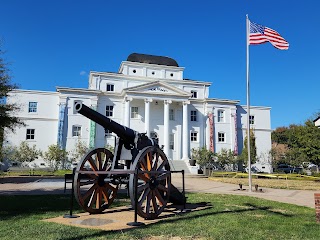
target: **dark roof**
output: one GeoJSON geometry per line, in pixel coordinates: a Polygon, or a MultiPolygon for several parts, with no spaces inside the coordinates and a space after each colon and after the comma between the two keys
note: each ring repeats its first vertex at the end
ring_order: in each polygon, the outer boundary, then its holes
{"type": "Polygon", "coordinates": [[[133,53],[128,56],[127,61],[133,62],[137,62],[144,63],[162,65],[179,67],[178,63],[173,59],[168,57],[151,55],[143,54],[133,53]]]}
{"type": "Polygon", "coordinates": [[[320,119],[320,116],[317,117],[317,118],[312,121],[315,122],[320,119]]]}

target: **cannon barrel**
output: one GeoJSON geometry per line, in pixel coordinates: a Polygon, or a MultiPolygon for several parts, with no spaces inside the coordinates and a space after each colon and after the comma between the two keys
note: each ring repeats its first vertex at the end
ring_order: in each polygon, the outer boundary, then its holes
{"type": "Polygon", "coordinates": [[[76,111],[86,117],[100,125],[106,129],[115,133],[118,137],[122,139],[126,142],[130,144],[134,144],[134,142],[137,132],[118,123],[105,116],[94,110],[90,108],[81,102],[76,102],[74,106],[76,111]]]}

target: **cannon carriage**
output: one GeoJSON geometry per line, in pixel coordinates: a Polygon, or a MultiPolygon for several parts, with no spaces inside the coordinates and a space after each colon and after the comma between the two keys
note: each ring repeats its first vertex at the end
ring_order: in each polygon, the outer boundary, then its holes
{"type": "Polygon", "coordinates": [[[173,202],[182,204],[185,203],[185,198],[171,183],[171,174],[169,162],[166,156],[158,144],[157,139],[148,138],[145,133],[140,133],[119,124],[113,121],[109,118],[97,112],[80,102],[75,102],[75,109],[76,111],[117,135],[114,153],[105,148],[97,148],[89,151],[78,164],[74,177],[74,194],[77,201],[82,208],[86,211],[93,214],[101,213],[110,206],[116,197],[119,189],[123,183],[127,186],[131,204],[142,218],[149,219],[155,219],[161,214],[169,202],[173,202]]]}

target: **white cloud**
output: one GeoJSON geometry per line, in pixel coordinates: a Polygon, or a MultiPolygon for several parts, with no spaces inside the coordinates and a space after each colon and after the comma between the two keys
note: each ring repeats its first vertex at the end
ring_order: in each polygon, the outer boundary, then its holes
{"type": "Polygon", "coordinates": [[[87,74],[87,72],[85,71],[81,71],[80,74],[82,76],[86,76],[87,74]]]}

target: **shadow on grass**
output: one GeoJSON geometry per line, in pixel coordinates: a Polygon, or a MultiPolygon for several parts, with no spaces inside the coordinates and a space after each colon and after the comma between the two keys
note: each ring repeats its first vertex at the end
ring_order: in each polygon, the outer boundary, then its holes
{"type": "MultiPolygon", "coordinates": [[[[269,213],[279,215],[288,218],[295,216],[293,215],[287,214],[277,211],[272,210],[272,208],[268,206],[259,206],[249,203],[245,203],[246,208],[242,209],[232,210],[226,210],[222,211],[212,212],[199,213],[200,211],[204,211],[209,210],[214,208],[210,203],[204,202],[200,202],[202,203],[187,204],[187,208],[192,208],[192,211],[188,212],[175,212],[171,214],[159,217],[160,221],[143,226],[138,228],[124,229],[120,230],[104,231],[93,233],[89,233],[84,236],[73,238],[65,238],[65,240],[85,239],[90,238],[96,238],[106,236],[106,234],[119,233],[129,232],[134,231],[137,229],[145,229],[152,228],[156,225],[171,223],[175,223],[201,217],[214,216],[220,214],[231,214],[247,212],[260,211],[266,211],[269,213]],[[195,210],[199,207],[203,208],[199,210],[195,210]],[[178,216],[178,218],[173,218],[173,216],[178,216]]],[[[180,206],[173,206],[172,204],[171,209],[177,207],[176,210],[181,210],[184,209],[180,206]]],[[[165,211],[169,211],[168,209],[165,211]]]]}
{"type": "MultiPolygon", "coordinates": [[[[19,217],[23,218],[32,215],[38,215],[65,211],[66,213],[69,209],[70,203],[70,195],[29,195],[31,196],[23,195],[15,195],[13,196],[0,196],[1,216],[2,220],[8,220],[14,217],[15,218],[19,217]]],[[[75,210],[79,210],[79,207],[77,207],[77,203],[74,203],[75,210]]]]}
{"type": "MultiPolygon", "coordinates": [[[[15,218],[25,218],[38,215],[39,219],[51,217],[57,216],[57,214],[64,214],[69,212],[70,200],[70,195],[49,195],[35,196],[31,195],[25,196],[1,196],[0,197],[0,204],[1,208],[0,213],[2,221],[15,218]]],[[[289,218],[295,216],[292,214],[288,214],[274,210],[274,207],[263,205],[265,206],[259,206],[248,202],[239,205],[240,209],[228,210],[220,210],[216,207],[212,206],[210,202],[203,202],[199,203],[187,204],[185,208],[193,210],[189,212],[182,212],[183,208],[180,206],[169,205],[165,211],[168,212],[172,211],[172,213],[167,216],[160,216],[160,221],[148,225],[142,228],[148,229],[156,225],[160,225],[164,223],[176,223],[187,220],[191,220],[195,218],[219,215],[220,214],[233,214],[258,211],[264,211],[270,214],[274,214],[289,218]],[[195,208],[202,207],[199,211],[195,208]]],[[[64,239],[79,239],[96,238],[115,233],[135,231],[136,227],[132,229],[115,231],[106,231],[92,232],[88,231],[85,235],[74,237],[67,237],[64,239]]],[[[123,202],[119,201],[112,205],[116,207],[120,205],[128,205],[128,202],[123,202]]],[[[74,211],[79,211],[80,209],[77,203],[74,203],[74,211]]],[[[124,196],[118,196],[119,200],[128,197],[124,196]]],[[[115,209],[108,209],[112,211],[118,211],[115,209]]]]}
{"type": "MultiPolygon", "coordinates": [[[[66,194],[62,195],[14,195],[10,196],[4,195],[0,195],[0,210],[1,220],[7,220],[18,217],[25,218],[29,216],[35,215],[39,215],[39,218],[42,219],[44,214],[52,214],[52,216],[55,216],[61,212],[61,214],[68,214],[70,210],[70,194],[66,194]]],[[[127,204],[127,203],[120,201],[127,196],[120,194],[122,195],[117,196],[117,201],[113,203],[112,207],[115,207],[127,204]]],[[[74,199],[73,206],[73,211],[79,212],[83,212],[82,208],[78,204],[74,199]]]]}

